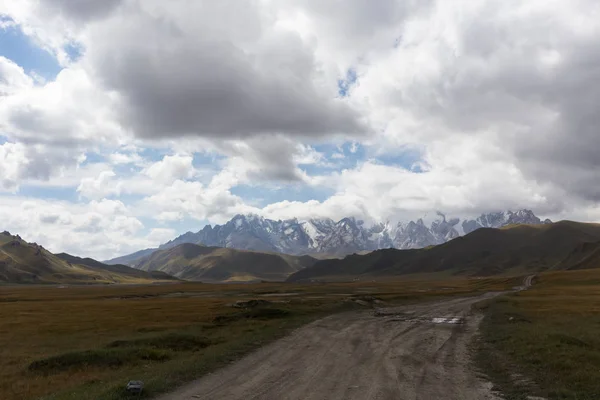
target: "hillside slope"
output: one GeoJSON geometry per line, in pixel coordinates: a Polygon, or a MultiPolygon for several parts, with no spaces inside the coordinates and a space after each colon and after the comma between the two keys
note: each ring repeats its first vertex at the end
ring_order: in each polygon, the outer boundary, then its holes
{"type": "Polygon", "coordinates": [[[141,250],[134,253],[115,258],[108,260],[103,261],[103,264],[108,265],[114,265],[118,264],[131,266],[137,263],[142,259],[150,255],[154,252],[158,250],[157,248],[149,248],[147,249],[141,250]]]}
{"type": "Polygon", "coordinates": [[[484,276],[507,273],[524,273],[558,269],[571,269],[600,267],[600,225],[564,221],[541,225],[512,225],[501,229],[483,228],[443,244],[425,249],[411,250],[400,250],[390,249],[377,251],[364,255],[352,255],[340,260],[324,260],[291,276],[288,281],[296,281],[316,279],[346,279],[361,276],[386,276],[421,273],[443,273],[455,275],[484,276]]]}
{"type": "Polygon", "coordinates": [[[124,266],[108,266],[91,259],[83,259],[65,254],[58,256],[52,253],[35,243],[29,243],[23,240],[17,235],[12,235],[8,232],[2,232],[0,236],[0,283],[66,283],[73,284],[104,283],[150,283],[154,281],[172,280],[173,278],[163,274],[155,275],[124,266]]]}
{"type": "Polygon", "coordinates": [[[312,265],[317,261],[313,258],[308,256],[295,257],[287,255],[238,250],[229,248],[208,247],[189,243],[184,243],[172,248],[157,251],[134,266],[144,271],[161,271],[182,279],[209,282],[240,282],[264,280],[275,281],[284,281],[289,275],[312,265]]]}
{"type": "Polygon", "coordinates": [[[72,264],[77,264],[94,269],[143,279],[168,280],[178,280],[174,277],[161,271],[153,271],[149,272],[140,270],[126,265],[118,264],[109,265],[90,258],[83,258],[64,253],[58,253],[56,256],[72,264]]]}

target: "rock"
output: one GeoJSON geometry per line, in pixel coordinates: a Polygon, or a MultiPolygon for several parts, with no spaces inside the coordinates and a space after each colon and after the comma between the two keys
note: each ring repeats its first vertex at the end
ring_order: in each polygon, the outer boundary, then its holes
{"type": "Polygon", "coordinates": [[[144,384],[142,381],[134,380],[127,382],[126,389],[128,393],[134,394],[138,394],[142,392],[144,384]]]}

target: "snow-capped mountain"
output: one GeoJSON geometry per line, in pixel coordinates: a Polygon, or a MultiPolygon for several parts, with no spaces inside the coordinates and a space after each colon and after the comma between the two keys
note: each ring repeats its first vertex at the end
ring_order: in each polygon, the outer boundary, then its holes
{"type": "Polygon", "coordinates": [[[422,219],[394,224],[387,222],[366,226],[363,221],[349,217],[336,222],[328,218],[303,220],[293,219],[276,221],[255,215],[237,215],[224,225],[206,226],[197,233],[188,232],[171,241],[160,246],[160,248],[169,248],[184,243],[198,243],[206,245],[250,250],[279,252],[297,255],[321,253],[331,255],[340,255],[386,248],[411,249],[440,244],[483,227],[497,228],[512,224],[538,224],[551,222],[547,220],[543,222],[530,210],[522,210],[515,212],[511,211],[483,214],[475,219],[446,218],[444,214],[438,212],[432,221],[426,222],[422,219]]]}

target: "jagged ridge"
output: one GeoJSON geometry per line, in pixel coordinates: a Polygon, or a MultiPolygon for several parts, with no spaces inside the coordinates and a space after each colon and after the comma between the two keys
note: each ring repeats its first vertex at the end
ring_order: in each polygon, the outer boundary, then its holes
{"type": "Polygon", "coordinates": [[[450,240],[484,227],[498,228],[514,224],[540,224],[551,221],[542,221],[530,210],[521,210],[516,212],[511,211],[483,214],[475,219],[461,220],[457,218],[447,219],[445,215],[438,212],[435,219],[428,224],[422,219],[406,223],[400,222],[396,224],[380,223],[367,227],[363,221],[349,217],[336,222],[328,218],[303,220],[293,219],[276,221],[255,215],[237,215],[224,225],[207,226],[195,233],[189,232],[171,241],[160,246],[161,249],[170,248],[183,243],[199,243],[205,245],[259,251],[278,252],[297,255],[302,254],[315,254],[342,255],[388,248],[405,249],[415,249],[444,243],[450,240]]]}

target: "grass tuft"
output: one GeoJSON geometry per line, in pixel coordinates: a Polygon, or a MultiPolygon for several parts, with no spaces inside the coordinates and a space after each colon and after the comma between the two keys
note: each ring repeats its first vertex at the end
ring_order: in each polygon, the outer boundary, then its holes
{"type": "Polygon", "coordinates": [[[276,308],[257,308],[235,313],[216,316],[213,321],[217,324],[224,324],[241,320],[250,319],[254,319],[265,320],[285,318],[291,316],[291,311],[286,309],[276,308]]]}
{"type": "Polygon", "coordinates": [[[74,369],[82,369],[92,367],[96,367],[117,368],[127,364],[135,364],[144,361],[153,361],[162,362],[170,359],[169,353],[152,349],[144,349],[135,348],[131,349],[99,349],[65,353],[35,361],[29,364],[28,371],[46,374],[52,374],[74,369]]]}
{"type": "Polygon", "coordinates": [[[108,346],[110,348],[148,348],[169,350],[176,351],[194,351],[208,347],[214,342],[208,338],[189,334],[171,333],[169,334],[147,338],[131,340],[119,340],[111,342],[108,346]]]}

